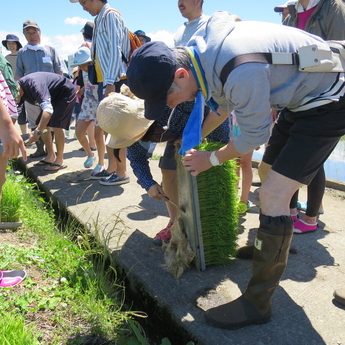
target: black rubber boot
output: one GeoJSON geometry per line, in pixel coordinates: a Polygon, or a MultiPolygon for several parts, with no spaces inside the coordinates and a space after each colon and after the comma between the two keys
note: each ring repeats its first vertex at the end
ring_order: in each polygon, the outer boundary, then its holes
{"type": "Polygon", "coordinates": [[[46,156],[46,151],[44,149],[44,143],[42,139],[40,138],[36,143],[37,148],[35,152],[29,155],[31,156],[28,157],[32,158],[36,158],[44,156],[46,156]]]}
{"type": "Polygon", "coordinates": [[[267,323],[271,317],[271,308],[270,299],[275,289],[278,285],[286,267],[290,244],[293,234],[293,224],[291,216],[284,216],[272,217],[260,214],[260,224],[255,241],[255,246],[253,258],[253,270],[252,277],[244,294],[234,301],[206,311],[206,321],[210,324],[216,327],[230,329],[237,329],[252,324],[267,323]]]}

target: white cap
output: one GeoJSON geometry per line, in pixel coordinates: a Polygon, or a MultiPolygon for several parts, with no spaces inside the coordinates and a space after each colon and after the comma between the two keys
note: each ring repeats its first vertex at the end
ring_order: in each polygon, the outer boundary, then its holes
{"type": "Polygon", "coordinates": [[[289,5],[293,5],[298,1],[294,0],[290,0],[285,3],[286,4],[280,5],[275,7],[274,10],[276,12],[282,12],[285,7],[286,9],[289,5]]]}

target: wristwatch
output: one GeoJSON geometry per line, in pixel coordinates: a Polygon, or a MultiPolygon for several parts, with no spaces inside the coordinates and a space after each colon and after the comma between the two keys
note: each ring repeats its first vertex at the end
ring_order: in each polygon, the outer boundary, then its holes
{"type": "Polygon", "coordinates": [[[212,151],[209,160],[210,158],[210,162],[213,166],[217,166],[221,165],[221,164],[215,153],[215,151],[212,151]]]}
{"type": "Polygon", "coordinates": [[[35,133],[40,136],[43,134],[44,134],[49,130],[45,129],[41,131],[36,129],[35,129],[34,132],[35,133]]]}

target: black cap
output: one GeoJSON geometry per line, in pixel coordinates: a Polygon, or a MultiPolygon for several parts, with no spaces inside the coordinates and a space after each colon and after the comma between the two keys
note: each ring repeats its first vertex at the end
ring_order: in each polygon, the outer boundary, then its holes
{"type": "Polygon", "coordinates": [[[163,115],[167,100],[167,93],[173,82],[176,69],[176,58],[175,54],[165,43],[156,41],[147,43],[135,50],[132,56],[127,72],[127,79],[129,88],[137,97],[145,100],[145,118],[152,120],[157,120],[163,115]]]}
{"type": "Polygon", "coordinates": [[[87,21],[82,30],[80,31],[84,34],[91,37],[93,36],[94,24],[94,22],[92,21],[87,21]]]}

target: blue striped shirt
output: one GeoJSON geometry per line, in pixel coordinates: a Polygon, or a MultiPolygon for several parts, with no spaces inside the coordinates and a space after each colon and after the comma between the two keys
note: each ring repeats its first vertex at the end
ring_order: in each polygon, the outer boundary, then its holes
{"type": "Polygon", "coordinates": [[[116,11],[111,9],[109,4],[105,4],[101,11],[95,19],[95,26],[91,52],[93,60],[97,59],[99,63],[103,76],[103,85],[112,85],[126,75],[126,65],[122,60],[122,51],[127,58],[130,50],[130,45],[127,27],[120,14],[116,11]]]}

